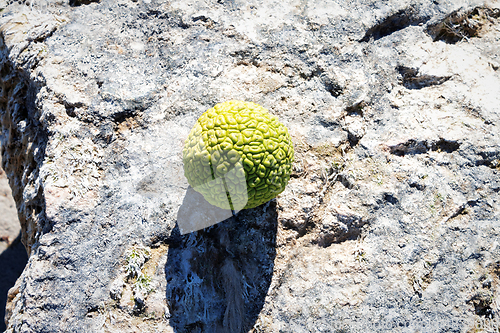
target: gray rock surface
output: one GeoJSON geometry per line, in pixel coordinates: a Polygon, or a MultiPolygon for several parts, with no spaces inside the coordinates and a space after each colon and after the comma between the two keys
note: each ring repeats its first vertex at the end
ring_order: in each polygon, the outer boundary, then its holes
{"type": "Polygon", "coordinates": [[[180,1],[64,1],[6,2],[0,21],[0,100],[3,163],[18,207],[25,245],[31,257],[10,295],[7,332],[496,332],[500,327],[499,171],[500,167],[500,4],[496,1],[315,0],[311,1],[180,1]],[[232,99],[248,100],[264,105],[288,127],[295,144],[296,160],[291,181],[279,198],[204,230],[181,236],[175,222],[179,214],[193,213],[197,194],[189,189],[183,175],[181,159],[182,143],[198,116],[216,103],[232,99]]]}

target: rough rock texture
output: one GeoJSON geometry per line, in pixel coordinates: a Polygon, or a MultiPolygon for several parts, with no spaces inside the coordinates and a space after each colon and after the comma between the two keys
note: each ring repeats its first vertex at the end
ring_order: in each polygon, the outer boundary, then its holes
{"type": "Polygon", "coordinates": [[[500,4],[496,1],[407,0],[169,1],[71,1],[12,2],[3,10],[0,22],[0,102],[3,162],[18,207],[24,243],[30,255],[27,266],[10,295],[7,332],[478,332],[497,332],[500,328],[500,176],[500,4]],[[183,178],[181,152],[184,140],[199,115],[217,103],[232,99],[254,101],[271,110],[289,129],[295,145],[296,161],[288,187],[277,199],[204,230],[181,237],[176,222],[178,214],[203,217],[203,204],[183,178]]]}
{"type": "MultiPolygon", "coordinates": [[[[20,241],[20,226],[15,205],[5,172],[0,168],[0,268],[0,318],[5,317],[5,307],[7,300],[8,290],[13,286],[25,267],[27,259],[26,251],[23,245],[20,241]]],[[[6,327],[2,319],[0,322],[0,331],[4,331],[6,327]]]]}
{"type": "Polygon", "coordinates": [[[11,244],[15,243],[20,231],[20,227],[17,215],[15,203],[13,199],[6,175],[2,168],[0,170],[0,252],[5,251],[11,244]]]}

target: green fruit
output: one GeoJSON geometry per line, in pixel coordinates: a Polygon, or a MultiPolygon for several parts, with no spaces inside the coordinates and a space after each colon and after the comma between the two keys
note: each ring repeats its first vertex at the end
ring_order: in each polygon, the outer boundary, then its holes
{"type": "Polygon", "coordinates": [[[220,208],[238,210],[256,207],[274,198],[284,190],[290,177],[294,156],[293,143],[286,127],[278,121],[277,117],[269,114],[268,110],[255,103],[239,101],[227,101],[216,105],[204,113],[198,120],[185,142],[183,153],[184,173],[189,183],[197,192],[201,193],[208,202],[220,208]]]}

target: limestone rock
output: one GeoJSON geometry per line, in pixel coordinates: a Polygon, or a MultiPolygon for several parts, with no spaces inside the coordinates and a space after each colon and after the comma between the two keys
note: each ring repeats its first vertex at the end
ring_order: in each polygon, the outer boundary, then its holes
{"type": "Polygon", "coordinates": [[[500,28],[498,3],[473,0],[455,1],[358,0],[266,1],[123,0],[79,1],[8,1],[0,19],[0,104],[3,164],[16,200],[29,261],[9,300],[8,332],[374,332],[498,331],[500,312],[500,217],[499,212],[500,106],[500,28]],[[175,222],[180,211],[194,219],[192,192],[183,176],[182,146],[197,117],[216,103],[232,99],[253,101],[267,108],[288,127],[295,146],[294,172],[285,191],[273,201],[240,214],[210,228],[181,236],[175,222]],[[126,272],[132,250],[149,249],[133,276],[126,272]]]}
{"type": "MultiPolygon", "coordinates": [[[[2,267],[0,274],[0,319],[9,315],[11,302],[6,306],[7,301],[12,293],[15,293],[16,287],[14,287],[16,281],[22,272],[27,260],[26,250],[20,240],[20,225],[17,216],[16,206],[14,202],[5,172],[0,167],[0,267],[2,267]]],[[[4,331],[6,327],[2,319],[0,322],[0,331],[4,331]]]]}

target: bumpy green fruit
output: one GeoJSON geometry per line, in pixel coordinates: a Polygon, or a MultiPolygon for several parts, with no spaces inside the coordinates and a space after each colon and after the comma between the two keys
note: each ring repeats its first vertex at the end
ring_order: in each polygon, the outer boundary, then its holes
{"type": "Polygon", "coordinates": [[[198,120],[186,140],[183,151],[184,173],[190,185],[197,191],[203,195],[208,202],[220,208],[238,210],[256,207],[272,199],[282,192],[289,181],[294,157],[293,143],[286,127],[278,121],[277,117],[269,114],[268,110],[255,103],[239,101],[229,101],[215,105],[204,113],[198,120]]]}

